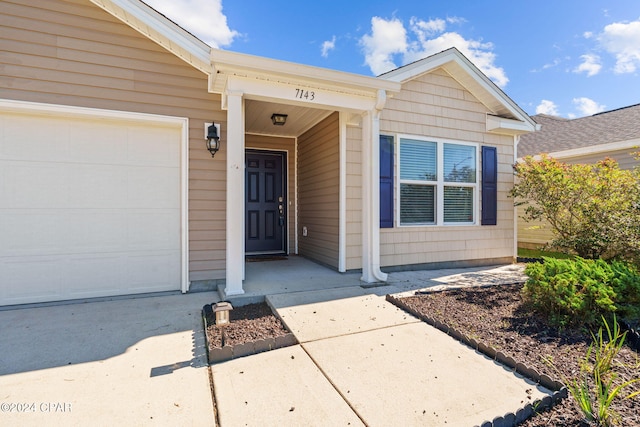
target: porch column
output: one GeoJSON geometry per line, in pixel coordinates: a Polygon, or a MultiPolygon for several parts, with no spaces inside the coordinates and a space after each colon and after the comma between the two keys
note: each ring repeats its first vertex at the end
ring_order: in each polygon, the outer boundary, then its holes
{"type": "Polygon", "coordinates": [[[226,295],[237,295],[244,294],[243,286],[245,257],[244,250],[244,222],[245,214],[244,210],[245,178],[245,125],[243,92],[229,91],[226,94],[227,99],[227,156],[226,209],[226,286],[225,291],[226,295]]]}
{"type": "MultiPolygon", "coordinates": [[[[379,191],[379,132],[380,128],[379,121],[381,105],[377,105],[375,110],[366,112],[363,117],[362,164],[362,268],[363,272],[361,280],[368,283],[387,280],[387,274],[380,271],[380,249],[379,206],[380,202],[379,191]]],[[[379,104],[384,104],[384,91],[382,96],[379,92],[379,104]]]]}

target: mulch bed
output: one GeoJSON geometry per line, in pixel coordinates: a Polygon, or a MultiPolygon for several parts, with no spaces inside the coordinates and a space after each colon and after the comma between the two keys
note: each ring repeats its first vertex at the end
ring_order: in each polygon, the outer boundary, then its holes
{"type": "Polygon", "coordinates": [[[203,307],[203,315],[209,362],[214,363],[261,352],[296,344],[296,339],[286,328],[278,317],[274,315],[270,307],[265,303],[256,303],[236,307],[229,313],[230,323],[222,326],[215,324],[215,316],[210,305],[203,307]]]}
{"type": "MultiPolygon", "coordinates": [[[[575,378],[580,369],[579,365],[592,339],[588,331],[560,330],[551,326],[523,306],[520,292],[522,284],[461,289],[419,294],[401,299],[411,309],[446,324],[480,343],[487,345],[551,378],[559,380],[575,378]],[[552,368],[545,360],[553,361],[552,368]]],[[[528,427],[551,426],[586,426],[581,413],[570,396],[560,401],[549,410],[538,414],[520,425],[528,427]]],[[[614,369],[623,381],[640,377],[640,359],[636,350],[623,346],[614,369]]],[[[640,426],[640,398],[623,400],[619,399],[611,406],[621,417],[621,426],[640,426]]],[[[628,389],[626,393],[640,389],[640,384],[636,383],[628,389]]]]}

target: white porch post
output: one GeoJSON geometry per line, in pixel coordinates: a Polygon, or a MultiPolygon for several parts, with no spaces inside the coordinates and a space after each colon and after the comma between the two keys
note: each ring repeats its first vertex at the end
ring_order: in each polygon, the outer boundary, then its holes
{"type": "Polygon", "coordinates": [[[244,218],[245,170],[244,166],[245,160],[245,125],[243,92],[230,92],[226,93],[227,101],[227,177],[226,188],[227,192],[226,213],[226,286],[225,291],[226,295],[237,295],[244,294],[243,286],[244,272],[244,244],[245,240],[244,231],[244,218]]]}
{"type": "Polygon", "coordinates": [[[387,280],[387,274],[380,271],[380,240],[379,217],[380,202],[379,191],[379,133],[380,129],[379,120],[380,112],[385,100],[384,91],[380,91],[378,95],[378,103],[375,109],[365,113],[363,117],[362,158],[362,266],[363,273],[361,280],[369,283],[387,280]]]}

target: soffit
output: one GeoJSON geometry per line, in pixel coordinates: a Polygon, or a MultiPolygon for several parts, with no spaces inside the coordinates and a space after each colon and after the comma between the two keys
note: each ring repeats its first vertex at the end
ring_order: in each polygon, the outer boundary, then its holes
{"type": "Polygon", "coordinates": [[[248,133],[284,137],[298,137],[332,113],[334,111],[306,107],[297,105],[290,105],[272,102],[268,102],[253,100],[246,100],[245,105],[245,131],[248,133]],[[285,125],[281,126],[273,125],[271,118],[273,113],[288,115],[285,125]]]}

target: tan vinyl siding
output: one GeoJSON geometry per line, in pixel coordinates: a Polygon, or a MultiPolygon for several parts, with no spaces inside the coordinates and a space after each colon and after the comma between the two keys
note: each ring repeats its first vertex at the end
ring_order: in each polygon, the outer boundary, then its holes
{"type": "Polygon", "coordinates": [[[298,138],[298,183],[299,217],[298,231],[299,241],[299,254],[336,268],[338,267],[339,238],[339,132],[338,113],[334,113],[298,138]],[[306,227],[309,235],[303,236],[302,227],[306,227]]]}
{"type": "Polygon", "coordinates": [[[287,165],[287,197],[288,201],[287,218],[288,253],[295,253],[295,238],[296,222],[295,207],[297,206],[295,180],[296,165],[295,164],[296,159],[295,146],[296,141],[295,138],[286,138],[247,134],[245,137],[245,145],[247,149],[252,149],[285,152],[287,165]]]}
{"type": "Polygon", "coordinates": [[[0,4],[0,66],[3,70],[0,80],[1,97],[8,99],[184,117],[189,118],[189,175],[190,281],[225,278],[225,231],[226,155],[225,151],[226,113],[220,110],[220,96],[207,93],[207,76],[187,64],[96,6],[86,0],[37,0],[23,1],[3,0],[0,4]],[[204,121],[222,123],[222,149],[213,160],[204,148],[204,121]]]}
{"type": "Polygon", "coordinates": [[[347,166],[346,199],[346,213],[347,217],[346,232],[346,270],[362,269],[362,158],[361,160],[362,152],[361,148],[362,140],[362,129],[358,127],[347,126],[347,131],[346,168],[347,166]]]}
{"type": "MultiPolygon", "coordinates": [[[[502,259],[507,260],[513,257],[514,238],[513,205],[507,195],[513,184],[512,164],[513,160],[513,137],[486,133],[486,114],[490,111],[443,70],[436,70],[403,84],[401,92],[388,100],[381,116],[381,134],[394,136],[396,147],[395,228],[381,229],[381,266],[392,266],[463,261],[473,261],[502,259]],[[400,227],[398,223],[397,200],[398,159],[397,152],[398,134],[404,134],[445,139],[452,141],[468,142],[497,147],[498,157],[498,226],[481,226],[479,217],[476,225],[436,226],[416,226],[400,227]]],[[[478,182],[479,193],[482,188],[478,182]]]]}
{"type": "MultiPolygon", "coordinates": [[[[540,248],[551,242],[554,238],[554,234],[548,222],[544,221],[527,222],[522,219],[525,207],[521,206],[518,209],[518,246],[524,248],[540,248]]],[[[585,155],[568,158],[561,158],[558,160],[572,164],[593,164],[607,157],[614,159],[619,163],[621,169],[630,170],[640,165],[639,161],[635,159],[632,153],[637,150],[631,150],[627,150],[608,151],[610,152],[585,155]]]]}

